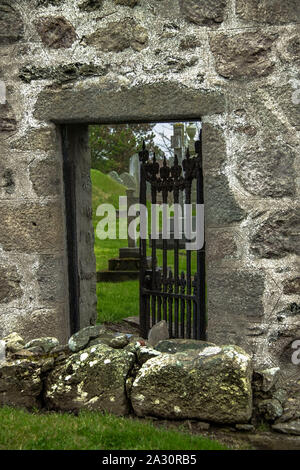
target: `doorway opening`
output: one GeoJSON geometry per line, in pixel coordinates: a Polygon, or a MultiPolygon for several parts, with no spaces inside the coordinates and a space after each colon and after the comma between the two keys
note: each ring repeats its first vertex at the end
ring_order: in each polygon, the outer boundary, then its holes
{"type": "MultiPolygon", "coordinates": [[[[195,225],[195,213],[197,202],[203,204],[197,197],[197,177],[191,178],[190,201],[186,200],[187,190],[183,186],[176,197],[176,188],[171,185],[172,168],[182,165],[187,153],[192,161],[199,157],[195,151],[201,130],[201,121],[192,121],[103,125],[90,125],[89,130],[89,143],[91,155],[92,209],[97,280],[97,323],[118,322],[128,317],[140,323],[142,335],[147,338],[149,328],[162,319],[167,320],[171,337],[204,338],[205,301],[204,296],[204,247],[191,249],[186,250],[184,235],[184,203],[191,202],[192,212],[192,224],[195,225]],[[166,167],[170,169],[167,198],[164,191],[157,190],[153,201],[153,189],[150,181],[146,182],[144,201],[147,213],[147,240],[140,240],[145,224],[140,213],[141,193],[141,153],[143,146],[148,149],[150,160],[154,158],[158,169],[158,178],[162,168],[166,167]],[[160,276],[162,297],[157,292],[151,298],[148,311],[142,291],[145,287],[145,279],[155,272],[160,276]],[[167,222],[169,232],[165,235],[164,222],[164,211],[158,209],[157,220],[157,240],[153,240],[153,215],[152,208],[154,201],[157,206],[168,205],[167,222]],[[176,203],[183,210],[180,216],[182,220],[181,233],[174,238],[174,219],[176,203]],[[201,309],[202,327],[195,317],[200,314],[201,309]],[[200,268],[201,279],[197,285],[197,272],[200,268]],[[202,297],[197,303],[195,299],[202,297]],[[143,248],[141,255],[140,244],[143,248]]],[[[181,178],[186,174],[183,168],[181,178]]],[[[203,185],[200,189],[203,199],[203,185]]]]}

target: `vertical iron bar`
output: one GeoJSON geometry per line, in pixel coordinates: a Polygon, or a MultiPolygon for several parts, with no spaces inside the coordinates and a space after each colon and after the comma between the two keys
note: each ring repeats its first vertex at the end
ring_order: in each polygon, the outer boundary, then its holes
{"type": "MultiPolygon", "coordinates": [[[[186,254],[187,258],[186,268],[187,270],[187,294],[191,296],[191,251],[187,250],[186,254]]],[[[191,319],[192,315],[191,306],[191,301],[187,299],[187,338],[191,338],[191,319]]],[[[186,189],[186,196],[185,200],[186,204],[191,204],[191,183],[188,179],[186,189]]],[[[192,219],[191,222],[192,224],[192,219]]]]}
{"type": "MultiPolygon", "coordinates": [[[[168,259],[167,246],[168,240],[164,238],[163,239],[163,292],[166,293],[167,291],[167,265],[168,259]]],[[[167,320],[167,297],[165,294],[163,297],[163,318],[166,322],[167,320]]],[[[168,190],[165,183],[162,193],[163,195],[163,204],[167,204],[168,198],[168,190]]],[[[164,228],[163,231],[164,232],[164,228]]],[[[163,234],[164,237],[164,233],[163,234]]]]}
{"type": "MultiPolygon", "coordinates": [[[[173,300],[172,296],[170,295],[168,301],[168,306],[169,326],[169,335],[171,339],[173,336],[173,300]]],[[[173,293],[173,279],[172,272],[171,269],[169,273],[168,286],[168,291],[171,295],[171,293],[173,293]]]]}
{"type": "MultiPolygon", "coordinates": [[[[174,215],[174,274],[175,290],[175,294],[178,294],[179,286],[179,239],[175,238],[175,223],[179,224],[179,214],[175,212],[174,215]],[[177,221],[176,219],[177,216],[177,221]]],[[[175,332],[175,338],[179,338],[179,299],[175,296],[174,305],[174,312],[175,332]]],[[[179,189],[175,185],[174,192],[174,201],[175,207],[179,202],[179,189]]]]}
{"type": "MultiPolygon", "coordinates": [[[[156,239],[151,239],[151,261],[152,273],[151,286],[152,290],[156,290],[156,239]]],[[[152,294],[151,298],[152,308],[152,326],[155,324],[156,320],[156,296],[152,294]]],[[[156,188],[153,183],[151,186],[151,198],[152,204],[156,204],[157,198],[157,193],[156,188]]]]}
{"type": "Polygon", "coordinates": [[[157,299],[157,322],[161,321],[161,303],[162,305],[161,295],[159,295],[157,299]]]}
{"type": "Polygon", "coordinates": [[[181,326],[181,337],[184,338],[185,338],[185,306],[186,302],[184,298],[186,283],[185,277],[185,273],[183,272],[181,272],[180,287],[180,292],[181,296],[180,303],[181,326]]]}
{"type": "MultiPolygon", "coordinates": [[[[140,246],[139,244],[140,252],[140,325],[141,335],[143,338],[147,338],[149,326],[149,322],[147,308],[147,301],[144,291],[146,264],[147,251],[146,250],[146,240],[140,237],[140,246]]],[[[146,205],[146,178],[143,160],[140,167],[140,198],[139,196],[140,204],[146,205]]],[[[143,151],[145,151],[145,145],[143,145],[143,151]]]]}

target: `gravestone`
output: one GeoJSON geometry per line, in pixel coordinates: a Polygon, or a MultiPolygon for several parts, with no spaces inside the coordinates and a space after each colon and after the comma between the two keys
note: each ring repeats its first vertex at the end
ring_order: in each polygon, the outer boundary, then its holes
{"type": "Polygon", "coordinates": [[[120,175],[120,179],[122,180],[122,184],[127,188],[129,189],[133,189],[135,192],[137,188],[136,183],[134,176],[133,176],[127,172],[125,172],[120,175]]]}
{"type": "Polygon", "coordinates": [[[140,175],[140,163],[138,154],[134,154],[130,159],[129,166],[129,171],[130,175],[134,178],[135,182],[135,186],[136,190],[135,192],[135,196],[138,197],[139,193],[140,175]]]}
{"type": "MultiPolygon", "coordinates": [[[[188,142],[188,147],[190,155],[192,158],[195,154],[195,139],[197,131],[196,125],[194,123],[190,123],[186,128],[186,133],[189,139],[188,142]]],[[[196,180],[193,180],[192,187],[191,198],[191,202],[196,204],[197,200],[197,185],[196,180]]]]}
{"type": "Polygon", "coordinates": [[[123,181],[122,180],[116,171],[111,171],[109,174],[110,177],[120,184],[123,184],[123,181]]]}

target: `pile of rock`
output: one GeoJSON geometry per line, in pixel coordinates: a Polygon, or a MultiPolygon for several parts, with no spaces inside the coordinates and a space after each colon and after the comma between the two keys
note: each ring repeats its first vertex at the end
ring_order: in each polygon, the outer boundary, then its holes
{"type": "MultiPolygon", "coordinates": [[[[101,325],[86,327],[72,336],[67,345],[60,346],[56,338],[43,338],[35,339],[26,344],[16,332],[2,339],[6,346],[6,360],[0,363],[0,404],[5,405],[46,408],[51,410],[70,411],[85,409],[111,412],[118,415],[126,415],[133,411],[138,416],[151,416],[168,419],[192,419],[217,423],[234,423],[248,431],[251,427],[250,420],[258,421],[262,417],[271,424],[282,415],[285,396],[276,386],[277,369],[253,373],[251,358],[241,348],[232,345],[218,346],[209,342],[180,339],[164,339],[154,343],[160,336],[151,332],[148,342],[134,335],[114,332],[101,325]]],[[[164,330],[164,325],[159,325],[160,333],[164,330]]]]}

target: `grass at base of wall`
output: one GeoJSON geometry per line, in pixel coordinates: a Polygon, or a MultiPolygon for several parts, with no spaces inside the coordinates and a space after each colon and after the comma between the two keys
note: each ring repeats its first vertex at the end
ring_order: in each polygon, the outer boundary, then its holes
{"type": "Polygon", "coordinates": [[[209,439],[199,436],[193,436],[181,432],[164,430],[156,428],[149,422],[135,419],[123,418],[97,412],[82,412],[77,416],[65,413],[30,413],[24,410],[4,407],[0,409],[0,450],[226,450],[225,446],[209,439]]]}

